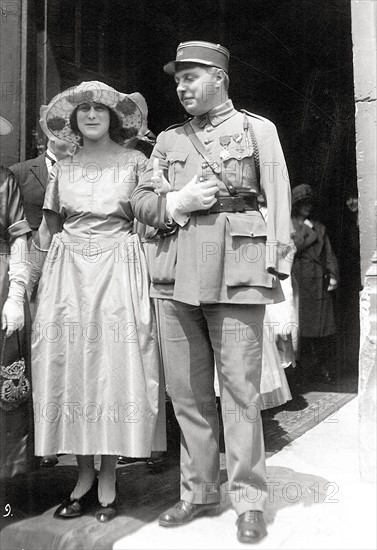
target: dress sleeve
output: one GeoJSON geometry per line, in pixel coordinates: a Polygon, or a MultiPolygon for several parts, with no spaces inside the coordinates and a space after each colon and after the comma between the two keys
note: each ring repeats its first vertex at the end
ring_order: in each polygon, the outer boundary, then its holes
{"type": "Polygon", "coordinates": [[[24,214],[19,187],[17,185],[13,174],[9,171],[7,171],[5,186],[8,190],[7,213],[8,213],[7,228],[6,228],[10,244],[12,244],[17,237],[30,233],[31,230],[24,214]]]}
{"type": "Polygon", "coordinates": [[[340,279],[338,262],[335,254],[332,248],[329,237],[325,228],[324,240],[324,244],[326,263],[326,272],[332,274],[337,281],[340,279]]]}
{"type": "Polygon", "coordinates": [[[147,167],[148,162],[148,158],[142,153],[139,153],[137,157],[137,181],[140,182],[140,180],[147,167]]]}
{"type": "Polygon", "coordinates": [[[50,210],[60,214],[59,186],[59,165],[56,163],[50,173],[45,195],[43,207],[44,210],[50,210]]]}

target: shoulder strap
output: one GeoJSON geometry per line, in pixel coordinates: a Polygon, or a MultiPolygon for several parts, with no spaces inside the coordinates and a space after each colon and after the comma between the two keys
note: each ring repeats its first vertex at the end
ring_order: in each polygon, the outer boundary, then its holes
{"type": "Polygon", "coordinates": [[[184,127],[186,133],[193,145],[197,151],[204,159],[210,167],[215,174],[222,180],[228,191],[231,196],[237,195],[237,190],[230,181],[226,178],[225,174],[221,174],[221,169],[218,163],[212,159],[205,149],[204,145],[202,143],[197,136],[192,127],[189,121],[184,127]]]}

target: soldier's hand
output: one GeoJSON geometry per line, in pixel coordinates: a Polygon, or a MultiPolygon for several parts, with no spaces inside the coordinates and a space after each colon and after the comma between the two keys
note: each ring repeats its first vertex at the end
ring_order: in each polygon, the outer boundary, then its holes
{"type": "Polygon", "coordinates": [[[155,188],[155,193],[160,194],[167,193],[171,188],[169,183],[164,176],[162,171],[159,167],[159,159],[154,157],[153,162],[153,172],[151,180],[155,188]]]}
{"type": "Polygon", "coordinates": [[[210,208],[217,200],[215,195],[219,190],[216,180],[212,179],[203,181],[199,181],[196,175],[193,179],[180,190],[175,192],[176,196],[176,208],[183,213],[187,213],[199,210],[205,210],[210,208]]]}

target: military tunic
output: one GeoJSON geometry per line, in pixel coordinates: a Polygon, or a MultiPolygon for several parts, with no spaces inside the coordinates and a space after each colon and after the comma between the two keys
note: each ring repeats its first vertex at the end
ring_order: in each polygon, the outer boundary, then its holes
{"type": "Polygon", "coordinates": [[[140,184],[133,194],[132,204],[137,218],[147,224],[165,230],[167,219],[164,196],[151,195],[152,186],[151,181],[154,157],[158,159],[172,190],[179,190],[195,176],[206,179],[215,178],[220,190],[219,197],[230,195],[220,176],[225,174],[241,196],[255,196],[261,192],[265,195],[269,213],[267,224],[259,211],[249,211],[242,213],[191,214],[186,224],[175,233],[160,240],[156,248],[156,260],[151,270],[152,287],[151,296],[155,298],[170,298],[195,305],[202,303],[212,303],[265,304],[284,300],[277,274],[284,278],[290,273],[294,248],[291,240],[290,199],[290,189],[285,160],[274,124],[263,117],[247,115],[246,120],[253,126],[258,145],[260,162],[260,185],[256,174],[253,147],[250,131],[245,130],[245,115],[235,109],[230,99],[201,118],[195,116],[190,124],[212,159],[217,161],[221,169],[220,175],[215,174],[188,138],[183,124],[173,127],[160,134],[145,173],[140,184]]]}

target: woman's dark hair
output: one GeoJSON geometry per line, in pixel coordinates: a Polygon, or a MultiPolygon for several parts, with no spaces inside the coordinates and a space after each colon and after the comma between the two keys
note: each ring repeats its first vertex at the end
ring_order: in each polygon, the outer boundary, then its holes
{"type": "MultiPolygon", "coordinates": [[[[111,139],[115,142],[120,144],[129,139],[137,134],[136,128],[127,129],[123,128],[119,116],[112,109],[106,106],[110,114],[109,135],[111,139]]],[[[79,106],[77,106],[71,114],[70,117],[70,126],[73,132],[80,136],[82,142],[82,135],[78,127],[77,120],[77,111],[79,106]]]]}

